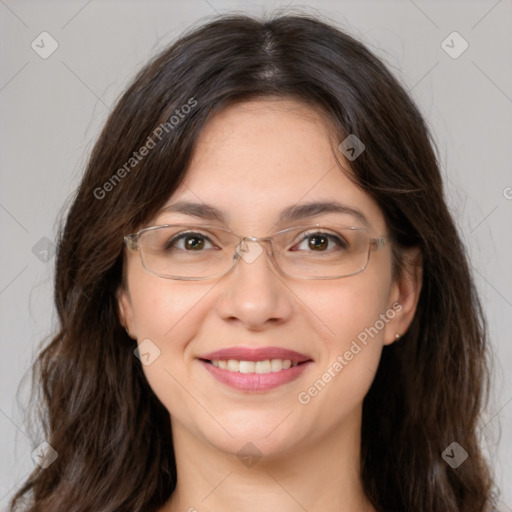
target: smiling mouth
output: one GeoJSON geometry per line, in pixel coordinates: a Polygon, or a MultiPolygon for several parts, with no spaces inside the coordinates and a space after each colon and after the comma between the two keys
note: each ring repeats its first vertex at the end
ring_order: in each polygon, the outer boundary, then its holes
{"type": "Polygon", "coordinates": [[[200,359],[203,361],[210,364],[215,367],[228,372],[250,374],[264,374],[275,373],[292,368],[311,361],[309,360],[300,362],[287,359],[269,359],[258,361],[227,359],[214,360],[200,359]]]}

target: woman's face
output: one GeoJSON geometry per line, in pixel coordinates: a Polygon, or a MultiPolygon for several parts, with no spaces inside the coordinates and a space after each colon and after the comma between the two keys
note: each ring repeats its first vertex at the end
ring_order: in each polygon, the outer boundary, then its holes
{"type": "MultiPolygon", "coordinates": [[[[265,455],[280,454],[315,442],[358,422],[362,403],[377,370],[383,345],[393,342],[396,334],[405,332],[412,315],[411,294],[405,285],[393,281],[391,247],[387,245],[377,251],[372,251],[367,268],[359,274],[339,279],[317,280],[296,279],[279,274],[263,250],[255,259],[240,259],[236,267],[223,277],[200,281],[184,281],[160,278],[145,271],[136,252],[127,254],[127,288],[119,294],[122,321],[149,355],[143,368],[152,389],[170,413],[174,431],[186,432],[190,437],[230,453],[236,453],[249,442],[265,455]],[[273,363],[276,371],[261,377],[259,388],[254,375],[239,373],[234,376],[230,369],[213,368],[205,356],[221,349],[241,348],[242,352],[235,360],[287,359],[287,353],[264,351],[270,347],[298,352],[309,361],[297,367],[279,370],[279,363],[273,363]],[[251,355],[242,349],[260,349],[251,355]]],[[[387,235],[386,223],[377,204],[341,172],[330,149],[328,128],[314,109],[299,102],[282,101],[253,101],[229,107],[212,118],[201,133],[189,173],[167,205],[185,201],[211,206],[223,213],[226,223],[163,210],[148,225],[183,223],[219,225],[241,235],[263,237],[295,225],[344,223],[349,226],[364,227],[362,217],[354,213],[325,213],[283,224],[278,221],[282,210],[307,203],[336,201],[360,213],[366,219],[371,237],[387,235]]],[[[268,371],[267,363],[260,363],[259,371],[268,371]]]]}

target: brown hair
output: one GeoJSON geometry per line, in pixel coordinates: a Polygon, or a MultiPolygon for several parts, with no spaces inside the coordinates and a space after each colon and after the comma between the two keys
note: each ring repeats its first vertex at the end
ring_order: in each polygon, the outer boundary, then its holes
{"type": "Polygon", "coordinates": [[[420,246],[423,260],[423,280],[417,311],[409,331],[398,341],[384,348],[378,372],[363,404],[361,468],[364,490],[378,511],[482,512],[492,501],[492,479],[476,438],[477,421],[488,394],[486,326],[461,241],[446,205],[434,143],[420,112],[398,81],[364,45],[331,24],[306,15],[275,16],[262,20],[240,15],[221,16],[189,32],[145,66],[115,106],[96,144],[58,240],[54,296],[60,329],[40,353],[32,371],[46,409],[41,417],[47,442],[58,452],[58,459],[46,469],[36,468],[10,503],[13,507],[27,498],[27,511],[152,511],[163,505],[175,488],[176,471],[169,414],[151,390],[134,353],[136,341],[129,338],[119,322],[116,293],[123,279],[123,237],[150,220],[179,186],[187,171],[198,135],[211,115],[235,102],[268,96],[300,99],[328,115],[342,138],[354,133],[367,148],[350,166],[356,182],[379,203],[393,239],[401,246],[420,246]],[[469,460],[453,470],[440,455],[455,440],[469,453],[469,460]],[[134,156],[150,137],[156,143],[142,159],[134,156]],[[177,112],[192,99],[198,104],[181,117],[177,112]]]}

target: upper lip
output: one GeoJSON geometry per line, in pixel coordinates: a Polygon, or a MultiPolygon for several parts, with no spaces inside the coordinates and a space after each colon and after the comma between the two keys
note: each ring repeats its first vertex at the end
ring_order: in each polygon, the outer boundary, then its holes
{"type": "Polygon", "coordinates": [[[252,361],[263,361],[269,359],[274,359],[289,360],[293,363],[299,363],[311,360],[309,356],[295,351],[277,347],[248,348],[246,347],[232,347],[222,349],[200,356],[199,359],[212,360],[227,360],[231,359],[235,360],[252,361]]]}

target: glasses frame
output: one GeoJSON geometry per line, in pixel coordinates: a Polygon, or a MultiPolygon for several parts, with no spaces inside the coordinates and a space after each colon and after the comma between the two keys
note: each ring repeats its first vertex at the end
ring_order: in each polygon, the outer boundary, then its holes
{"type": "MultiPolygon", "coordinates": [[[[259,243],[263,242],[270,246],[270,251],[266,251],[275,269],[283,275],[289,277],[297,279],[315,280],[338,279],[359,274],[367,268],[370,258],[372,247],[378,250],[391,242],[390,237],[384,236],[369,238],[369,244],[366,262],[362,268],[352,273],[334,277],[330,276],[324,277],[310,276],[312,277],[297,276],[288,274],[281,269],[275,257],[273,247],[273,240],[275,236],[285,232],[299,229],[318,228],[333,231],[333,228],[328,228],[320,224],[311,224],[286,228],[276,232],[272,236],[261,237],[243,236],[235,233],[229,229],[211,225],[193,226],[189,224],[170,224],[156,225],[144,228],[135,233],[132,233],[124,236],[124,244],[129,250],[138,252],[142,266],[149,273],[158,277],[166,279],[194,281],[212,279],[226,275],[234,269],[240,259],[240,250],[242,245],[247,241],[257,242],[259,243]],[[139,239],[146,232],[168,227],[185,227],[191,229],[208,229],[227,232],[238,237],[239,241],[236,247],[233,257],[233,263],[227,271],[210,276],[202,277],[191,277],[171,276],[158,273],[148,269],[140,250],[139,239]]],[[[342,226],[345,229],[369,232],[367,228],[351,226],[342,226]]]]}

